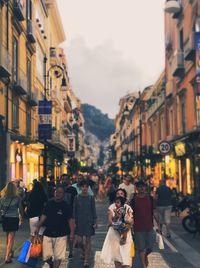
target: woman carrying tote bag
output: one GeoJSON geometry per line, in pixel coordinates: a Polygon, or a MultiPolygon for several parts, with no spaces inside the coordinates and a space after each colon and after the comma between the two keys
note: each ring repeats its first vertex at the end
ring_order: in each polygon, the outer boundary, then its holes
{"type": "Polygon", "coordinates": [[[9,182],[6,186],[5,188],[3,197],[0,198],[0,205],[2,216],[3,214],[3,219],[2,224],[3,230],[6,234],[7,238],[6,252],[5,257],[5,264],[11,263],[12,262],[13,252],[13,248],[14,242],[15,232],[18,231],[19,225],[19,212],[23,218],[23,209],[21,203],[21,199],[17,194],[17,190],[15,185],[11,182],[9,182]]]}

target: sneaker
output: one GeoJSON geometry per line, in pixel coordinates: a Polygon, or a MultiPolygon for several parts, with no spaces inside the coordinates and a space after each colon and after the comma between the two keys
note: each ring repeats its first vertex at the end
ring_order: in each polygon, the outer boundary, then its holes
{"type": "Polygon", "coordinates": [[[73,258],[73,254],[70,253],[68,256],[68,259],[72,259],[73,258]]]}

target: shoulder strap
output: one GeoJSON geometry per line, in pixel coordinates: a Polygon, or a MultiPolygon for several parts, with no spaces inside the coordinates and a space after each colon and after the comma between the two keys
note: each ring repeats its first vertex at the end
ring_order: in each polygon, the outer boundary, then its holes
{"type": "Polygon", "coordinates": [[[12,197],[11,199],[8,206],[6,208],[4,212],[4,216],[5,216],[9,209],[13,199],[12,197]]]}

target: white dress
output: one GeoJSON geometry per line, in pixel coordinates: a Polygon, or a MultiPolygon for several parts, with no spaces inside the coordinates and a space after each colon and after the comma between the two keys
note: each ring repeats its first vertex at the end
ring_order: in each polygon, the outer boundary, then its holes
{"type": "MultiPolygon", "coordinates": [[[[113,263],[115,261],[119,262],[124,266],[131,266],[132,264],[131,248],[132,244],[132,239],[131,230],[128,231],[127,236],[126,242],[124,245],[120,245],[120,236],[118,232],[113,229],[113,227],[109,227],[103,246],[101,254],[101,258],[104,263],[109,264],[113,263]]],[[[132,209],[129,205],[125,204],[126,212],[130,212],[125,214],[125,220],[128,220],[128,217],[131,218],[133,213],[132,209]]],[[[117,209],[116,208],[115,204],[112,204],[109,208],[110,212],[111,210],[114,217],[114,209],[117,209]]]]}

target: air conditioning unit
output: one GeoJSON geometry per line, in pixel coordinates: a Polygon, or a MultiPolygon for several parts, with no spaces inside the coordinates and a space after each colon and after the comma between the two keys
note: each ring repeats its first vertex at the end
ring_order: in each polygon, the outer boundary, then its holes
{"type": "Polygon", "coordinates": [[[181,11],[181,6],[179,0],[167,0],[165,3],[165,9],[164,7],[165,12],[175,14],[173,13],[177,13],[181,11]]]}

